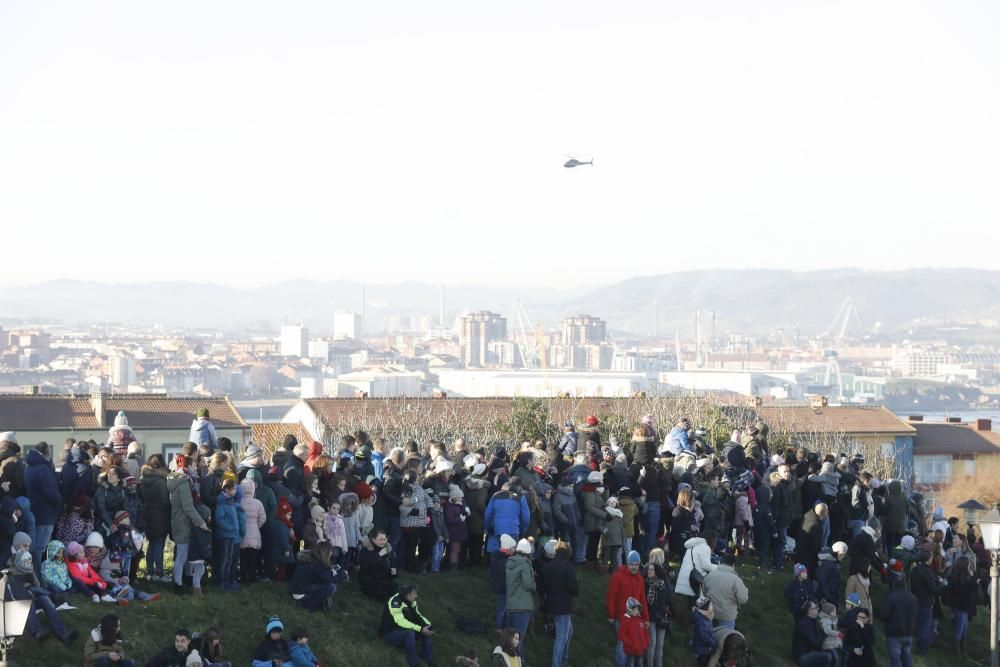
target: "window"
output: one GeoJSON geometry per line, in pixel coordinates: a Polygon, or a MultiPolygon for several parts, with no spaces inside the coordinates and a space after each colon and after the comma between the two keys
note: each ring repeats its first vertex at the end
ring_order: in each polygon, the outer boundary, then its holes
{"type": "Polygon", "coordinates": [[[164,443],[162,453],[165,462],[169,466],[176,455],[180,453],[183,443],[164,443]]]}
{"type": "Polygon", "coordinates": [[[964,461],[964,472],[965,476],[971,477],[976,475],[976,459],[968,459],[964,461]]]}
{"type": "Polygon", "coordinates": [[[914,470],[915,482],[919,484],[941,484],[949,482],[951,478],[952,466],[952,458],[949,456],[916,456],[914,460],[914,470]]]}
{"type": "Polygon", "coordinates": [[[886,459],[892,460],[891,459],[895,458],[896,453],[895,442],[884,442],[880,444],[881,456],[886,459]]]}

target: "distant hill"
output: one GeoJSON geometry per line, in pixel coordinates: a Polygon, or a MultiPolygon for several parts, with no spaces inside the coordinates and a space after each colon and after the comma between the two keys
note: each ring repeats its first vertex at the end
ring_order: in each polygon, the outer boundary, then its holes
{"type": "MultiPolygon", "coordinates": [[[[828,328],[846,297],[854,297],[863,330],[871,330],[878,321],[882,332],[895,332],[917,323],[963,322],[1000,316],[1000,271],[952,269],[881,272],[841,269],[809,272],[774,270],[712,270],[680,272],[634,278],[592,290],[471,286],[445,286],[445,305],[448,321],[467,311],[490,309],[509,316],[514,299],[521,299],[533,319],[554,327],[562,317],[585,312],[606,319],[613,331],[647,334],[653,331],[654,298],[659,299],[660,333],[668,336],[676,329],[686,338],[693,333],[695,308],[706,311],[715,310],[718,332],[735,331],[760,335],[783,327],[789,334],[797,324],[805,337],[828,328]]],[[[241,289],[191,282],[164,282],[141,284],[109,284],[60,279],[27,287],[0,289],[0,320],[115,321],[129,323],[159,323],[167,326],[240,328],[251,323],[303,322],[320,330],[330,328],[336,309],[360,310],[361,283],[349,281],[287,281],[256,289],[241,289]]],[[[388,314],[438,314],[441,287],[417,282],[366,285],[369,322],[378,326],[388,314]]]]}

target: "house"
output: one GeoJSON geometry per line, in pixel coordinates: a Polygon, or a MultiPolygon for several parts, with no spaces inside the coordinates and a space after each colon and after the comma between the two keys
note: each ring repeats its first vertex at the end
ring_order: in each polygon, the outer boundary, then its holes
{"type": "Polygon", "coordinates": [[[787,434],[791,442],[822,449],[829,447],[838,451],[845,449],[863,451],[870,457],[874,453],[886,459],[895,459],[893,475],[905,480],[910,480],[913,469],[914,437],[916,433],[914,426],[902,420],[883,406],[872,407],[862,406],[830,406],[824,397],[815,397],[809,405],[768,405],[758,408],[758,413],[769,425],[772,433],[787,434]]]}
{"type": "Polygon", "coordinates": [[[297,442],[307,443],[314,439],[307,429],[300,423],[259,422],[250,424],[250,441],[264,449],[268,456],[284,441],[285,436],[290,434],[296,437],[297,442]]]}
{"type": "Polygon", "coordinates": [[[238,450],[249,435],[249,427],[228,398],[180,398],[151,394],[113,394],[93,393],[88,396],[71,394],[0,394],[0,431],[16,431],[19,444],[30,447],[41,441],[48,442],[58,453],[68,437],[104,443],[119,411],[124,411],[137,440],[143,444],[145,457],[158,452],[170,459],[189,438],[189,430],[197,410],[207,407],[218,436],[230,438],[238,450]]]}
{"type": "Polygon", "coordinates": [[[914,485],[925,492],[932,492],[951,482],[954,477],[977,475],[977,463],[981,457],[1000,455],[1000,433],[992,431],[992,420],[980,419],[970,423],[964,423],[954,417],[945,422],[924,422],[921,416],[909,416],[909,424],[917,430],[914,439],[914,485]]]}

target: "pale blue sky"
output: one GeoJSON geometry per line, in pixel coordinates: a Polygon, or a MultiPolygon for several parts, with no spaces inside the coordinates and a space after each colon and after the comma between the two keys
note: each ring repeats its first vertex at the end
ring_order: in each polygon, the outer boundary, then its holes
{"type": "Polygon", "coordinates": [[[119,281],[182,279],[253,285],[293,278],[571,285],[605,283],[638,274],[723,266],[781,268],[959,266],[995,268],[1000,231],[1000,10],[997,2],[468,2],[8,2],[0,3],[0,219],[4,229],[0,285],[66,277],[119,281]],[[595,168],[563,169],[566,152],[595,156],[595,168]]]}

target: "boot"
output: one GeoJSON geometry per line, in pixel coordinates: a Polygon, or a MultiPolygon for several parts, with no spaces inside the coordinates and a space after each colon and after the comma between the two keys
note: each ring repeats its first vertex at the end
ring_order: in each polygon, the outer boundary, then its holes
{"type": "Polygon", "coordinates": [[[199,597],[203,595],[203,593],[202,588],[198,587],[192,587],[191,591],[193,596],[199,597]]]}

